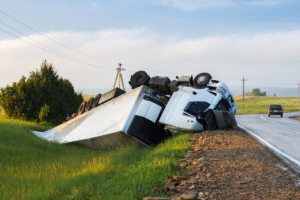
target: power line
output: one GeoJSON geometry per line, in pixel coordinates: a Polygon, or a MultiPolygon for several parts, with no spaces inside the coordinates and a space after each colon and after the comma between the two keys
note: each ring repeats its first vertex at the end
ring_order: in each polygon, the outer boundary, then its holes
{"type": "Polygon", "coordinates": [[[78,60],[70,57],[66,56],[63,54],[61,54],[65,56],[62,56],[56,53],[53,53],[53,52],[43,48],[39,46],[29,42],[20,38],[19,37],[12,34],[2,29],[0,29],[2,31],[6,33],[23,41],[38,48],[48,52],[50,53],[66,59],[71,60],[75,62],[79,63],[93,67],[105,69],[114,70],[116,69],[107,68],[94,65],[78,60]]]}
{"type": "MultiPolygon", "coordinates": [[[[76,50],[61,43],[36,30],[25,24],[17,19],[13,17],[1,10],[0,11],[1,12],[7,16],[21,24],[39,34],[51,40],[52,41],[61,45],[76,52],[86,56],[100,61],[105,62],[112,64],[117,64],[119,63],[115,63],[107,61],[93,57],[81,52],[76,50]]],[[[32,40],[41,45],[53,51],[71,59],[75,60],[79,61],[78,60],[63,54],[42,44],[28,37],[22,33],[6,24],[5,23],[0,21],[2,23],[10,28],[23,35],[31,40],[32,40]]],[[[173,72],[162,71],[164,70],[158,70],[146,68],[137,67],[131,66],[127,66],[126,64],[124,65],[130,68],[134,68],[137,69],[153,71],[161,71],[169,74],[173,72]]],[[[78,61],[84,63],[86,62],[78,61]]],[[[107,69],[109,68],[104,68],[107,69]]],[[[129,71],[131,70],[126,70],[129,71]]],[[[14,37],[16,37],[15,35],[14,37]]],[[[174,72],[173,74],[175,74],[174,72]]]]}
{"type": "Polygon", "coordinates": [[[27,38],[39,44],[40,45],[49,49],[52,51],[62,55],[62,56],[72,59],[76,60],[75,59],[71,57],[61,53],[51,48],[46,46],[47,45],[44,45],[41,43],[29,37],[15,29],[5,23],[1,21],[0,22],[1,23],[5,25],[15,31],[27,38]]]}
{"type": "Polygon", "coordinates": [[[1,12],[7,16],[18,22],[23,25],[39,34],[53,41],[54,42],[59,44],[71,50],[86,56],[100,61],[112,64],[117,64],[119,63],[115,63],[107,61],[93,57],[81,52],[76,50],[61,43],[55,40],[50,37],[46,36],[48,35],[43,34],[36,30],[23,23],[15,18],[6,13],[1,10],[0,11],[1,12]]]}
{"type": "MultiPolygon", "coordinates": [[[[93,57],[81,52],[74,49],[63,44],[40,32],[25,24],[17,19],[13,17],[1,10],[0,11],[1,12],[12,19],[16,21],[24,26],[41,35],[56,43],[61,45],[71,50],[86,56],[100,61],[112,64],[119,64],[117,63],[111,62],[100,59],[93,57]]],[[[89,64],[78,60],[63,54],[42,44],[26,36],[22,33],[13,28],[6,24],[2,22],[5,25],[16,31],[21,34],[30,39],[43,46],[47,48],[64,56],[70,60],[77,61],[91,66],[93,66],[89,64]]],[[[137,67],[132,66],[128,66],[125,64],[126,67],[144,70],[155,71],[159,71],[163,72],[167,74],[172,74],[177,75],[176,73],[168,71],[153,69],[137,67]]],[[[28,42],[26,42],[32,45],[34,45],[28,42]]],[[[110,69],[108,68],[103,68],[106,69],[110,69]]],[[[44,50],[46,49],[40,48],[44,50]]],[[[17,36],[12,35],[15,37],[17,36]]],[[[2,31],[6,32],[3,30],[2,30],[2,31]]],[[[129,71],[131,70],[126,70],[129,71]]],[[[10,34],[9,32],[8,34],[10,34]]],[[[56,55],[58,55],[57,53],[56,55]]],[[[100,66],[99,68],[101,68],[100,66]]]]}

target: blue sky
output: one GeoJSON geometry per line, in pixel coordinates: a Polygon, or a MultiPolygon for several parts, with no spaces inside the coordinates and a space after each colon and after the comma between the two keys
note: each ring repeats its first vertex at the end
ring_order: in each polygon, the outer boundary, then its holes
{"type": "Polygon", "coordinates": [[[122,62],[125,70],[123,75],[127,86],[131,74],[138,70],[144,69],[152,76],[157,75],[168,76],[172,79],[177,75],[195,75],[202,72],[210,72],[215,79],[222,80],[230,86],[240,86],[242,77],[247,78],[247,84],[255,86],[271,86],[296,87],[299,80],[300,58],[300,2],[295,0],[166,0],[141,1],[133,0],[92,1],[62,1],[2,0],[0,6],[0,29],[7,32],[0,31],[0,88],[19,80],[22,75],[28,76],[30,71],[36,70],[45,58],[55,66],[61,76],[70,80],[76,88],[111,88],[115,77],[117,63],[122,62]],[[49,48],[63,54],[94,66],[102,67],[107,69],[93,67],[68,60],[50,53],[27,43],[22,40],[49,48]],[[48,37],[42,36],[6,15],[7,14],[48,37]],[[22,39],[15,38],[7,33],[12,34],[22,39]],[[52,41],[54,40],[66,46],[60,45],[52,41]],[[90,56],[85,56],[78,51],[90,56]],[[14,30],[21,32],[24,36],[14,30]],[[8,25],[16,30],[11,29],[8,25]]]}

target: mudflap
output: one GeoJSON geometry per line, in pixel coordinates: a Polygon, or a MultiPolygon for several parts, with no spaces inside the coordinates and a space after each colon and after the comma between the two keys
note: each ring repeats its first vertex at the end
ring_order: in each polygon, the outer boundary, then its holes
{"type": "Polygon", "coordinates": [[[146,144],[150,146],[151,145],[155,145],[170,135],[167,131],[164,130],[164,127],[158,124],[153,122],[148,119],[141,116],[135,115],[133,120],[127,132],[127,133],[146,144]]]}
{"type": "Polygon", "coordinates": [[[203,117],[198,117],[197,120],[202,124],[203,124],[205,130],[209,130],[222,129],[232,128],[237,125],[234,114],[228,111],[222,111],[212,110],[210,109],[205,113],[203,117]]]}

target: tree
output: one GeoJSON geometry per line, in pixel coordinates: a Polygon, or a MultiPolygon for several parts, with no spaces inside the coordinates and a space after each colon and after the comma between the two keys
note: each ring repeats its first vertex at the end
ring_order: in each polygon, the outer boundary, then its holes
{"type": "Polygon", "coordinates": [[[253,90],[252,88],[251,96],[266,96],[266,91],[262,92],[261,92],[259,88],[254,88],[253,90]]]}
{"type": "Polygon", "coordinates": [[[68,79],[64,79],[59,76],[53,65],[44,60],[39,71],[31,72],[28,79],[26,81],[26,77],[22,76],[18,83],[15,83],[11,86],[7,85],[6,88],[1,88],[0,99],[0,105],[4,110],[8,117],[13,118],[21,118],[27,120],[32,120],[43,121],[55,124],[62,123],[67,115],[76,112],[83,99],[82,94],[74,92],[74,88],[72,84],[68,79]]]}

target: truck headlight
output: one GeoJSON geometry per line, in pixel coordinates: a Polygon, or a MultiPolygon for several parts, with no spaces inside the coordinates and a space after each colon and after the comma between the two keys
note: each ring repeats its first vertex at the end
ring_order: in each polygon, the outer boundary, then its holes
{"type": "Polygon", "coordinates": [[[221,95],[225,95],[226,91],[226,89],[222,87],[218,87],[217,90],[217,92],[223,94],[221,95]]]}

